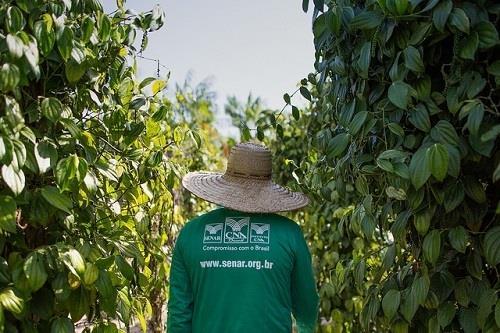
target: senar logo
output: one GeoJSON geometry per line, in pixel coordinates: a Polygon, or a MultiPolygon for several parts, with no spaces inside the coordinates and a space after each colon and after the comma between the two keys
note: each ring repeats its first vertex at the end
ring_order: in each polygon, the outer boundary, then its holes
{"type": "Polygon", "coordinates": [[[214,223],[210,224],[207,224],[205,227],[203,242],[204,243],[222,243],[222,237],[223,223],[214,223]]]}
{"type": "Polygon", "coordinates": [[[242,217],[244,218],[236,217],[229,217],[225,219],[224,238],[224,243],[247,243],[248,241],[249,223],[250,217],[242,217]]]}
{"type": "Polygon", "coordinates": [[[251,243],[254,243],[269,244],[270,224],[257,223],[252,223],[251,225],[250,240],[251,243]]]}

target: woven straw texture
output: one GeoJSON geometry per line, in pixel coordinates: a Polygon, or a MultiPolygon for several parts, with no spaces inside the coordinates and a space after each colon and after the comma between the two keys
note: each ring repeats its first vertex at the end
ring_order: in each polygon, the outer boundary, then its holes
{"type": "Polygon", "coordinates": [[[230,209],[246,212],[259,212],[264,213],[296,210],[305,206],[310,202],[304,194],[291,191],[271,181],[272,173],[272,159],[271,152],[266,147],[251,143],[241,143],[232,148],[225,174],[209,172],[190,172],[183,179],[183,184],[186,189],[203,199],[230,209]]]}

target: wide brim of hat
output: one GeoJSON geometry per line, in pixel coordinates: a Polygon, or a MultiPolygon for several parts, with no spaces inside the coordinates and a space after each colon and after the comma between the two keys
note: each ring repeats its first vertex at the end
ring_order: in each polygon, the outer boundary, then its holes
{"type": "Polygon", "coordinates": [[[295,210],[308,205],[309,201],[307,197],[303,194],[298,192],[293,192],[269,180],[254,179],[248,178],[225,175],[220,173],[204,172],[192,172],[183,177],[182,183],[185,188],[197,196],[205,200],[236,211],[265,213],[289,211],[295,210]]]}

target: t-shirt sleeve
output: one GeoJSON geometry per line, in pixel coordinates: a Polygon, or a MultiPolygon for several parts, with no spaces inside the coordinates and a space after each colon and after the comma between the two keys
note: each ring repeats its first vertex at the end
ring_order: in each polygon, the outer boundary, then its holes
{"type": "Polygon", "coordinates": [[[181,231],[174,248],[170,272],[170,281],[168,307],[167,328],[167,333],[191,333],[192,327],[193,303],[193,295],[189,277],[186,268],[185,262],[183,256],[183,232],[181,231]]]}
{"type": "Polygon", "coordinates": [[[298,333],[311,333],[315,332],[318,314],[319,297],[316,288],[310,253],[300,227],[297,226],[297,230],[295,234],[295,259],[292,272],[291,283],[292,307],[292,313],[296,321],[298,333]]]}

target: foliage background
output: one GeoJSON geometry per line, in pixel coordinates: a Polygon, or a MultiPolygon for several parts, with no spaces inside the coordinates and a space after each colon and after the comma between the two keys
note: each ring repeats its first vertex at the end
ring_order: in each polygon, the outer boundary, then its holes
{"type": "MultiPolygon", "coordinates": [[[[251,95],[244,104],[230,98],[225,110],[241,128],[241,140],[263,141],[275,151],[275,180],[310,195],[314,203],[306,210],[290,215],[304,227],[314,257],[321,300],[322,332],[391,332],[497,332],[500,328],[499,276],[500,250],[499,200],[500,154],[498,149],[500,61],[498,26],[500,6],[493,1],[412,0],[326,1],[302,1],[305,12],[312,6],[316,56],[315,71],[302,80],[296,92],[284,95],[285,108],[279,111],[267,110],[251,95]],[[312,103],[304,109],[292,103],[298,93],[312,103]]],[[[158,7],[147,13],[132,14],[118,1],[118,10],[107,16],[98,1],[41,1],[13,0],[0,3],[0,332],[73,332],[74,323],[85,315],[94,332],[117,332],[116,321],[128,326],[135,317],[143,329],[162,330],[162,308],[166,297],[170,249],[184,220],[209,206],[182,192],[179,179],[187,170],[220,169],[220,155],[229,152],[213,125],[213,96],[207,85],[177,87],[174,99],[163,96],[167,78],[137,79],[134,57],[147,47],[148,34],[163,26],[164,14],[158,7]]]]}

